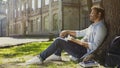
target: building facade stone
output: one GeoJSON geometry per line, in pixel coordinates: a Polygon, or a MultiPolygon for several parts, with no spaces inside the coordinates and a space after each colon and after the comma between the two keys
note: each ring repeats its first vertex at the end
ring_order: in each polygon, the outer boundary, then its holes
{"type": "MultiPolygon", "coordinates": [[[[90,22],[89,21],[89,16],[88,18],[89,12],[88,4],[87,0],[8,0],[8,9],[9,11],[7,16],[8,16],[9,27],[8,34],[10,36],[15,36],[36,35],[49,35],[50,33],[57,34],[62,30],[78,30],[83,29],[89,26],[90,22]]],[[[92,3],[97,5],[100,4],[101,0],[92,0],[92,3]]]]}

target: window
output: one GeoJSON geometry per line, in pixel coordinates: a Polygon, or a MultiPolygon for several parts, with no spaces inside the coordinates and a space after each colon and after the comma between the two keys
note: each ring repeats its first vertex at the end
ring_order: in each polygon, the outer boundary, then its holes
{"type": "Polygon", "coordinates": [[[35,7],[35,2],[36,1],[32,0],[32,8],[34,11],[35,7]]]}
{"type": "Polygon", "coordinates": [[[18,8],[17,11],[17,15],[19,18],[20,14],[20,8],[18,8]]]}
{"type": "MultiPolygon", "coordinates": [[[[22,5],[22,12],[24,9],[24,5],[22,5]]],[[[20,11],[20,8],[19,9],[20,11]]]]}
{"type": "Polygon", "coordinates": [[[45,31],[49,31],[50,30],[49,25],[50,27],[49,20],[49,16],[45,16],[44,19],[44,29],[45,31]]]}
{"type": "Polygon", "coordinates": [[[57,1],[59,0],[55,0],[53,1],[57,1]]]}
{"type": "Polygon", "coordinates": [[[31,20],[30,25],[30,31],[33,32],[33,20],[31,20]]]}
{"type": "Polygon", "coordinates": [[[26,9],[28,9],[28,4],[26,4],[26,9]]]}
{"type": "Polygon", "coordinates": [[[34,19],[33,22],[33,32],[37,32],[38,28],[37,30],[37,24],[38,26],[36,19],[34,19]]]}
{"type": "Polygon", "coordinates": [[[17,17],[17,13],[15,8],[14,13],[15,11],[14,15],[15,13],[15,19],[17,17]]]}
{"type": "Polygon", "coordinates": [[[6,9],[6,14],[8,14],[8,9],[6,9]]]}
{"type": "Polygon", "coordinates": [[[54,14],[53,17],[53,31],[59,30],[58,29],[58,14],[54,14]]]}
{"type": "Polygon", "coordinates": [[[37,25],[38,23],[37,27],[39,28],[37,28],[39,33],[41,29],[41,18],[37,18],[37,25]]]}
{"type": "Polygon", "coordinates": [[[45,5],[48,5],[49,4],[49,0],[45,0],[45,5]]]}
{"type": "Polygon", "coordinates": [[[41,0],[38,0],[38,8],[41,8],[41,0]]]}

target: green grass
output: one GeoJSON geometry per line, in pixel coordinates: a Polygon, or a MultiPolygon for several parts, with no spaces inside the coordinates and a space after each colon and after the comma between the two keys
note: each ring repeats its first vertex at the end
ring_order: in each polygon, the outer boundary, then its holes
{"type": "MultiPolygon", "coordinates": [[[[6,59],[11,58],[9,59],[19,58],[19,61],[15,61],[14,63],[19,63],[24,62],[27,60],[23,57],[28,56],[33,56],[37,55],[48,47],[52,42],[33,42],[35,43],[30,43],[18,46],[16,46],[8,48],[0,48],[0,65],[4,64],[6,64],[1,61],[2,60],[6,59]]],[[[69,66],[73,68],[75,68],[75,66],[74,62],[62,62],[62,64],[60,64],[50,63],[52,62],[41,65],[30,65],[29,68],[41,68],[40,66],[42,66],[42,68],[60,68],[62,67],[65,68],[69,66]]],[[[9,63],[11,62],[6,62],[9,63]]]]}
{"type": "MultiPolygon", "coordinates": [[[[36,55],[37,55],[48,47],[52,42],[32,42],[34,43],[23,44],[25,45],[16,46],[8,48],[0,48],[0,67],[1,68],[1,67],[6,68],[6,66],[11,65],[7,68],[25,68],[27,67],[20,67],[13,64],[15,64],[22,63],[29,59],[31,56],[31,58],[36,55]],[[5,59],[8,59],[7,62],[2,62],[7,60],[5,59]],[[17,61],[14,59],[18,58],[18,60],[17,61]],[[24,57],[28,56],[27,57],[27,58],[24,57]],[[10,61],[11,60],[13,61],[10,61]]],[[[71,61],[64,61],[66,62],[61,62],[57,63],[51,62],[45,63],[41,65],[29,65],[29,67],[26,68],[78,68],[76,67],[76,63],[75,63],[71,61]]],[[[81,68],[80,66],[79,68],[81,68]]]]}
{"type": "Polygon", "coordinates": [[[35,43],[30,43],[19,46],[16,46],[8,48],[1,48],[0,51],[0,57],[11,58],[23,56],[28,55],[34,55],[38,54],[44,50],[49,46],[51,42],[43,42],[45,43],[37,42],[33,42],[35,43]]]}

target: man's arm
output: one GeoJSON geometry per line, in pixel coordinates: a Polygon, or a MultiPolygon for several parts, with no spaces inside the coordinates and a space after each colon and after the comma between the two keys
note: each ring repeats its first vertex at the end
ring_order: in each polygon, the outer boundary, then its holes
{"type": "Polygon", "coordinates": [[[75,37],[76,36],[76,32],[71,30],[65,30],[61,32],[59,36],[63,38],[67,36],[68,35],[74,36],[75,37]]]}
{"type": "Polygon", "coordinates": [[[85,36],[88,29],[87,27],[86,29],[78,31],[69,30],[65,30],[61,32],[59,36],[63,38],[68,35],[75,36],[73,37],[78,37],[85,36]]]}
{"type": "Polygon", "coordinates": [[[72,39],[68,40],[76,43],[86,48],[89,48],[89,46],[87,42],[82,41],[78,39],[70,38],[72,39]]]}
{"type": "Polygon", "coordinates": [[[81,41],[78,39],[73,39],[69,40],[72,41],[83,46],[92,50],[95,50],[100,44],[101,46],[101,44],[103,41],[105,37],[107,32],[105,26],[99,26],[96,30],[96,34],[94,36],[94,41],[93,42],[89,42],[81,41]]]}

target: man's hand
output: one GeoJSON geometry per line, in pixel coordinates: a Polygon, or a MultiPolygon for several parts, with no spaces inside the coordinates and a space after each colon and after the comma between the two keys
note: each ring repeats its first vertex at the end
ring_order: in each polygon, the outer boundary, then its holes
{"type": "Polygon", "coordinates": [[[74,43],[75,39],[75,38],[69,35],[68,35],[67,39],[70,41],[73,41],[74,43]]]}
{"type": "Polygon", "coordinates": [[[63,38],[67,37],[67,35],[70,35],[75,37],[76,36],[76,32],[71,30],[65,30],[61,32],[59,36],[63,38]]]}
{"type": "Polygon", "coordinates": [[[63,38],[64,38],[68,35],[68,31],[65,30],[61,32],[59,36],[63,38]]]}

